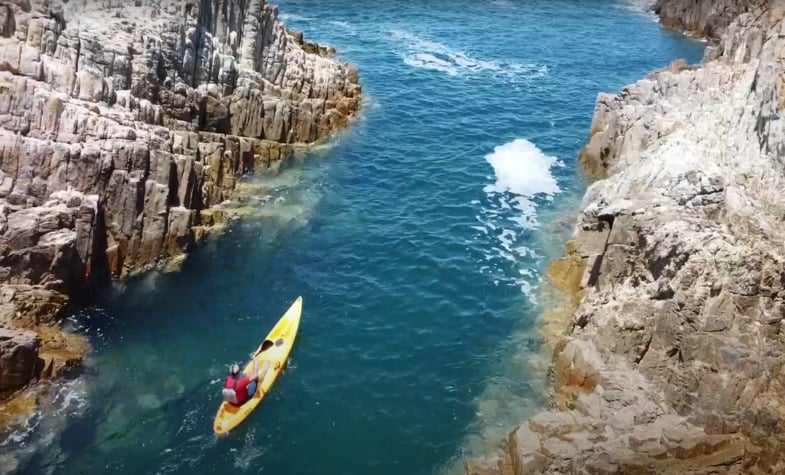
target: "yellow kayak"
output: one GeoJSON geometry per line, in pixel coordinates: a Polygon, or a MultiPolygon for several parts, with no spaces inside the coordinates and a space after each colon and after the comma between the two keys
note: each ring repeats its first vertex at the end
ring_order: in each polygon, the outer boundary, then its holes
{"type": "Polygon", "coordinates": [[[260,374],[256,392],[250,399],[240,406],[223,401],[214,420],[214,430],[216,434],[226,434],[245,420],[267,394],[279,375],[295,341],[302,313],[302,296],[298,298],[281,318],[256,351],[242,372],[247,375],[252,375],[255,370],[260,374]]]}

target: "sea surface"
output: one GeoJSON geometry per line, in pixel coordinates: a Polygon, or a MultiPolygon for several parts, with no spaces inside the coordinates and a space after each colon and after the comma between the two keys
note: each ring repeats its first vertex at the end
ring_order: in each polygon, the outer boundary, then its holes
{"type": "Polygon", "coordinates": [[[82,377],[52,387],[52,399],[28,425],[0,438],[0,472],[42,474],[421,474],[456,472],[464,456],[495,448],[505,433],[544,403],[546,366],[537,333],[541,281],[548,260],[561,252],[586,185],[577,168],[576,156],[587,137],[598,91],[615,91],[679,57],[698,62],[704,45],[663,29],[633,2],[560,0],[412,0],[359,2],[354,0],[278,0],[282,19],[310,39],[336,46],[339,56],[358,66],[365,94],[365,108],[350,128],[308,154],[243,182],[253,198],[239,206],[245,217],[190,255],[179,273],[151,273],[114,286],[73,309],[68,328],[88,333],[95,350],[82,377]],[[244,360],[299,294],[305,299],[300,335],[286,369],[268,397],[242,426],[227,437],[215,438],[211,428],[228,364],[244,360]]]}

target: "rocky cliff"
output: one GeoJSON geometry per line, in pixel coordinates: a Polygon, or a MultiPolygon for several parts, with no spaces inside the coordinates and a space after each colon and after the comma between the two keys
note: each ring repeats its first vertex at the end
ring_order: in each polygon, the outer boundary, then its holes
{"type": "MultiPolygon", "coordinates": [[[[15,0],[0,2],[0,327],[29,327],[52,337],[43,339],[42,355],[55,354],[42,367],[51,371],[70,364],[67,350],[81,347],[78,343],[52,336],[44,328],[54,322],[67,297],[111,276],[122,276],[188,250],[221,215],[214,207],[235,196],[236,181],[245,172],[266,168],[289,156],[297,144],[313,143],[345,125],[360,105],[357,69],[331,58],[332,50],[303,40],[302,34],[288,30],[277,18],[277,8],[262,0],[15,0]]],[[[18,387],[24,378],[7,377],[6,351],[0,357],[0,393],[18,387]]]]}
{"type": "Polygon", "coordinates": [[[692,1],[658,0],[652,9],[660,18],[663,25],[686,33],[715,40],[719,39],[728,26],[742,14],[759,11],[763,6],[767,4],[769,0],[724,0],[712,2],[700,0],[692,1]]]}
{"type": "Polygon", "coordinates": [[[565,325],[569,330],[553,344],[553,405],[515,430],[497,455],[467,463],[468,474],[581,473],[783,473],[785,469],[785,215],[783,158],[785,154],[785,61],[785,1],[661,0],[655,7],[666,25],[715,38],[702,64],[692,68],[680,61],[613,95],[599,95],[589,143],[579,157],[586,170],[602,179],[587,190],[575,235],[562,258],[551,266],[551,277],[578,302],[565,325]]]}

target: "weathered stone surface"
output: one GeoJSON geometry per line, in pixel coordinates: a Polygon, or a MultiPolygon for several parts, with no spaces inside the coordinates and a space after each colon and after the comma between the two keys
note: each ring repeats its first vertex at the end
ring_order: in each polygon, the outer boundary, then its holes
{"type": "MultiPolygon", "coordinates": [[[[112,276],[123,276],[184,253],[204,235],[206,227],[222,222],[225,216],[211,209],[235,197],[240,175],[274,165],[292,154],[296,144],[312,144],[345,125],[360,105],[361,93],[356,69],[331,57],[334,50],[305,41],[301,34],[290,32],[278,20],[278,9],[264,0],[140,0],[132,2],[36,0],[0,4],[0,324],[29,327],[55,323],[57,311],[71,294],[112,276]]],[[[45,372],[54,374],[80,358],[78,350],[47,359],[45,372]]]]}
{"type": "Polygon", "coordinates": [[[38,350],[40,346],[40,340],[34,332],[22,330],[13,330],[5,328],[0,328],[0,395],[17,389],[27,384],[36,373],[38,358],[38,350]]]}
{"type": "Polygon", "coordinates": [[[476,459],[466,461],[464,469],[467,475],[512,475],[516,474],[506,460],[499,458],[487,458],[485,459],[476,459]]]}
{"type": "Polygon", "coordinates": [[[41,325],[51,325],[55,323],[59,311],[68,301],[67,295],[53,290],[47,289],[39,285],[13,284],[0,284],[0,325],[12,327],[31,328],[41,325]]]}
{"type": "Polygon", "coordinates": [[[659,16],[663,25],[699,36],[718,39],[731,23],[744,13],[753,11],[766,4],[766,0],[733,0],[711,1],[667,0],[658,0],[653,9],[659,16]]]}
{"type": "Polygon", "coordinates": [[[713,1],[661,0],[656,7],[665,25],[712,38],[716,42],[696,68],[679,61],[616,94],[599,95],[589,143],[579,157],[587,171],[601,179],[586,192],[575,238],[567,247],[563,261],[574,263],[555,275],[570,283],[557,282],[568,291],[580,290],[567,335],[553,346],[553,407],[522,426],[539,437],[539,444],[505,444],[512,461],[543,455],[547,458],[535,467],[514,464],[517,473],[778,473],[785,471],[785,253],[785,208],[782,158],[785,154],[784,95],[785,3],[779,0],[713,1]],[[576,273],[584,273],[576,285],[576,273]]]}
{"type": "Polygon", "coordinates": [[[39,352],[39,367],[40,373],[35,376],[44,379],[53,379],[65,374],[81,364],[84,357],[90,351],[90,347],[83,336],[73,333],[62,333],[59,328],[48,326],[39,326],[34,328],[41,341],[41,348],[39,352]]]}
{"type": "Polygon", "coordinates": [[[510,434],[508,442],[509,446],[509,452],[512,457],[512,464],[514,473],[535,473],[542,470],[547,464],[548,460],[547,456],[542,453],[542,445],[539,436],[527,425],[523,425],[510,434]]]}
{"type": "Polygon", "coordinates": [[[87,281],[92,249],[93,231],[98,210],[98,198],[94,195],[85,196],[80,193],[69,191],[60,191],[52,194],[51,199],[39,206],[25,207],[0,203],[0,221],[4,221],[5,231],[0,237],[0,274],[6,283],[15,284],[40,285],[44,288],[69,293],[81,290],[87,281]]]}
{"type": "MultiPolygon", "coordinates": [[[[325,56],[331,52],[290,33],[277,19],[277,9],[264,1],[203,0],[195,3],[183,0],[145,1],[133,2],[33,2],[30,7],[15,3],[5,7],[7,15],[0,44],[6,60],[0,64],[0,168],[3,174],[0,198],[15,206],[43,205],[55,192],[68,189],[98,197],[107,247],[111,256],[109,271],[118,275],[147,266],[161,257],[182,253],[194,239],[190,227],[201,225],[199,212],[232,197],[238,175],[271,165],[292,153],[288,144],[314,142],[343,125],[359,106],[360,92],[356,69],[325,56]]],[[[10,228],[26,228],[32,223],[19,217],[10,228]]]]}

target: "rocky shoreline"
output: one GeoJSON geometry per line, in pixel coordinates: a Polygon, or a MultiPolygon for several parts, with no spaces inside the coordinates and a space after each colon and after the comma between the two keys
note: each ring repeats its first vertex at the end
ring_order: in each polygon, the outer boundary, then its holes
{"type": "Polygon", "coordinates": [[[586,192],[574,237],[548,271],[552,282],[575,304],[562,313],[565,332],[552,340],[552,405],[513,431],[498,453],[465,463],[467,474],[592,473],[780,473],[785,471],[785,229],[783,157],[785,153],[785,60],[785,2],[778,0],[659,0],[654,8],[665,26],[710,39],[703,63],[693,68],[679,61],[616,94],[599,94],[589,142],[579,157],[584,170],[599,179],[586,192]]]}
{"type": "Polygon", "coordinates": [[[122,278],[184,254],[227,216],[222,204],[237,198],[239,176],[278,164],[300,148],[319,141],[345,126],[360,107],[361,95],[357,69],[333,58],[334,50],[310,42],[278,21],[278,9],[264,0],[138,0],[134,2],[15,0],[0,4],[0,400],[7,399],[37,379],[54,377],[79,363],[90,347],[79,335],[63,334],[59,328],[60,311],[72,296],[89,291],[114,278],[122,278]]]}

